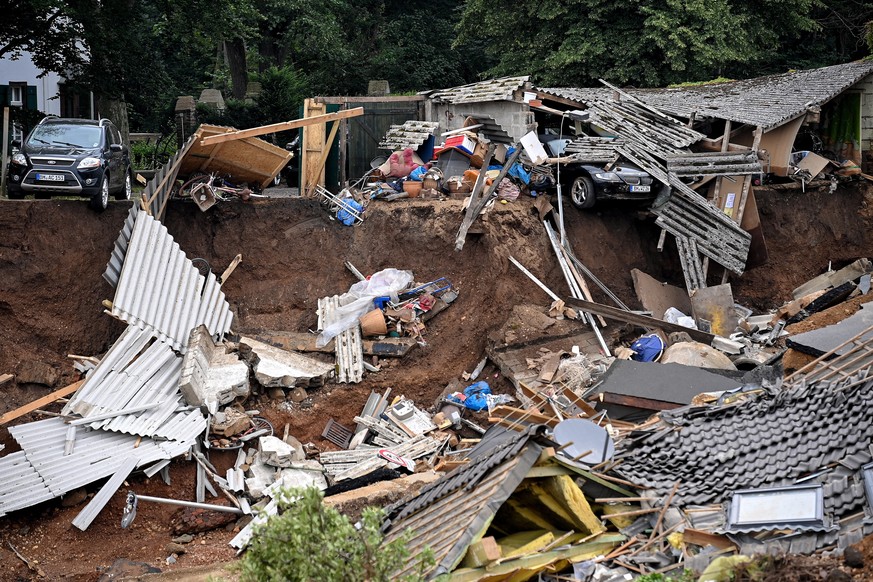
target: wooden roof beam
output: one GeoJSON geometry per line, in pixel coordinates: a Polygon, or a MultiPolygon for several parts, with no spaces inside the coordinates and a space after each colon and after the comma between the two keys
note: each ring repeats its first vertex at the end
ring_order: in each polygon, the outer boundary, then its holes
{"type": "Polygon", "coordinates": [[[300,119],[231,132],[205,137],[200,140],[200,146],[212,145],[227,141],[259,136],[332,121],[360,116],[364,114],[364,110],[361,106],[356,108],[300,119]]]}

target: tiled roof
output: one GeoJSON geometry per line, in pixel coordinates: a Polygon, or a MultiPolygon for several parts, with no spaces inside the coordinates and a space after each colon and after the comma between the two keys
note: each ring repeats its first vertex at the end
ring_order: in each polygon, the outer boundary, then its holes
{"type": "MultiPolygon", "coordinates": [[[[825,514],[830,516],[833,523],[864,510],[866,504],[860,466],[872,459],[873,417],[869,413],[873,400],[873,379],[862,383],[850,378],[839,382],[797,383],[787,389],[733,405],[714,407],[689,407],[662,414],[662,421],[653,429],[637,436],[618,455],[622,460],[617,472],[635,483],[653,488],[652,494],[668,494],[675,482],[682,481],[674,500],[680,506],[725,503],[733,492],[742,489],[792,485],[800,479],[822,471],[827,471],[809,482],[822,482],[825,490],[825,514]]],[[[815,547],[822,547],[851,534],[844,523],[841,531],[805,535],[816,536],[815,547]]],[[[855,525],[865,533],[873,533],[873,523],[855,525]]]]}
{"type": "MultiPolygon", "coordinates": [[[[873,61],[859,61],[844,64],[735,81],[687,87],[652,89],[624,89],[628,93],[650,105],[679,117],[718,118],[762,127],[766,130],[780,125],[805,113],[808,108],[826,103],[873,72],[873,61]]],[[[539,91],[575,101],[609,100],[614,92],[608,88],[546,88],[539,91]]]]}
{"type": "Polygon", "coordinates": [[[529,76],[518,76],[516,77],[504,77],[431,92],[427,95],[433,100],[456,104],[499,101],[512,101],[516,99],[516,92],[522,89],[529,80],[529,76]]]}
{"type": "MultiPolygon", "coordinates": [[[[487,438],[471,452],[471,461],[424,488],[414,499],[387,508],[386,541],[396,539],[409,530],[413,534],[407,545],[413,557],[429,547],[436,561],[435,570],[429,574],[436,575],[453,570],[463,557],[474,537],[490,523],[498,509],[515,490],[538,459],[544,446],[536,435],[543,426],[533,426],[522,432],[495,431],[500,438],[487,438]]],[[[407,575],[413,572],[415,564],[411,563],[398,575],[407,575]]]]}
{"type": "Polygon", "coordinates": [[[417,149],[426,142],[429,137],[434,135],[439,128],[439,123],[413,120],[409,120],[402,124],[398,125],[392,125],[386,133],[379,145],[380,149],[388,149],[394,151],[408,148],[417,149]]]}

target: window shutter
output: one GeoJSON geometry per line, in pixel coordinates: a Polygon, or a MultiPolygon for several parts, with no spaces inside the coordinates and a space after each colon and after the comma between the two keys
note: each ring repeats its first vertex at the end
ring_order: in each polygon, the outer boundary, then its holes
{"type": "Polygon", "coordinates": [[[26,109],[32,111],[37,110],[37,87],[28,85],[26,92],[26,109]]]}
{"type": "Polygon", "coordinates": [[[9,105],[9,99],[8,92],[9,94],[8,88],[9,89],[8,85],[0,85],[0,107],[4,107],[9,105]]]}

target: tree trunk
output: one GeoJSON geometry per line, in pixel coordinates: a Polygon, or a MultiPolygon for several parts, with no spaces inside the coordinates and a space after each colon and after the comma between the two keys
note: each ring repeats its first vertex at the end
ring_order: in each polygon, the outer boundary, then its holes
{"type": "Polygon", "coordinates": [[[116,126],[121,134],[123,143],[129,144],[129,126],[126,103],[122,100],[103,96],[98,96],[97,101],[98,118],[107,118],[116,126]]]}
{"type": "Polygon", "coordinates": [[[242,99],[246,96],[248,80],[245,45],[242,39],[238,38],[224,41],[225,52],[231,76],[233,98],[242,99]]]}

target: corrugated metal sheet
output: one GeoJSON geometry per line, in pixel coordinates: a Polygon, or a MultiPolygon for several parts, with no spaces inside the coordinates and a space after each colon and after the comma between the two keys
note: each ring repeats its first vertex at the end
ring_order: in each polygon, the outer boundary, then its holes
{"type": "Polygon", "coordinates": [[[103,275],[103,277],[112,287],[116,287],[120,276],[122,267],[138,211],[138,205],[132,205],[119,235],[115,242],[109,262],[103,275]]]}
{"type": "Polygon", "coordinates": [[[75,427],[75,445],[71,454],[64,455],[65,443],[70,426],[58,417],[10,427],[9,432],[23,450],[0,458],[0,515],[45,501],[114,474],[126,459],[136,458],[138,467],[183,454],[192,446],[193,440],[159,442],[146,438],[137,445],[138,437],[99,430],[93,431],[81,426],[75,427]]]}
{"type": "Polygon", "coordinates": [[[232,313],[214,273],[210,273],[204,278],[188,259],[161,223],[143,211],[139,211],[133,228],[110,314],[130,324],[154,330],[157,339],[168,342],[173,349],[184,353],[187,348],[188,335],[194,327],[204,323],[213,335],[222,336],[229,330],[232,322],[232,313]]]}
{"type": "Polygon", "coordinates": [[[0,458],[0,509],[0,517],[10,512],[52,499],[54,495],[45,485],[39,474],[27,459],[24,451],[19,451],[0,458]]]}
{"type": "Polygon", "coordinates": [[[392,125],[379,144],[379,148],[393,150],[402,150],[407,148],[418,149],[427,139],[435,134],[439,127],[439,122],[410,120],[400,125],[392,125]]]}
{"type": "Polygon", "coordinates": [[[195,139],[200,140],[197,134],[191,136],[166,164],[156,172],[154,177],[148,182],[141,195],[149,209],[150,214],[160,221],[162,217],[167,203],[184,158],[195,142],[195,139]]]}
{"type": "Polygon", "coordinates": [[[88,427],[144,436],[156,436],[172,440],[190,440],[205,428],[206,418],[197,410],[175,412],[182,404],[182,397],[178,387],[183,360],[167,344],[153,339],[150,332],[130,325],[112,347],[94,371],[63,409],[63,415],[77,414],[85,418],[151,405],[149,409],[89,423],[88,427]]]}
{"type": "Polygon", "coordinates": [[[516,77],[506,77],[435,91],[428,94],[431,99],[455,104],[466,103],[502,101],[506,100],[513,101],[522,96],[516,93],[523,89],[529,80],[529,76],[518,76],[516,77]]]}

